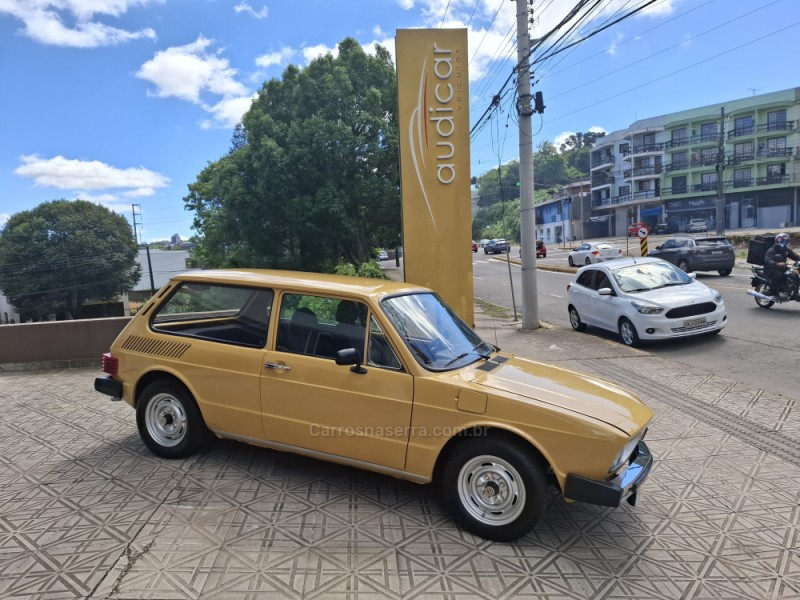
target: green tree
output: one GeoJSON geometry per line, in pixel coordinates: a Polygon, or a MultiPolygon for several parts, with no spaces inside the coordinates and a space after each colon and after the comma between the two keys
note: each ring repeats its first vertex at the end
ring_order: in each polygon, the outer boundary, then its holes
{"type": "Polygon", "coordinates": [[[48,319],[53,314],[59,319],[81,318],[81,309],[87,300],[107,301],[131,290],[140,277],[140,267],[136,261],[137,247],[128,220],[104,207],[85,201],[56,200],[44,203],[33,209],[12,215],[0,234],[0,288],[18,310],[23,321],[48,319]]]}
{"type": "Polygon", "coordinates": [[[199,242],[193,253],[193,263],[203,266],[240,266],[332,271],[339,262],[362,264],[371,260],[373,247],[392,247],[400,242],[400,199],[396,83],[394,67],[388,52],[379,47],[375,57],[367,55],[356,41],[349,38],[341,41],[337,58],[327,55],[311,62],[304,70],[290,65],[281,78],[266,82],[235,132],[230,153],[203,169],[184,200],[187,209],[195,213],[194,223],[199,242]]]}
{"type": "Polygon", "coordinates": [[[564,155],[559,153],[555,146],[549,142],[542,142],[534,154],[534,159],[535,181],[537,185],[551,186],[567,183],[570,179],[564,155]]]}
{"type": "Polygon", "coordinates": [[[519,164],[516,160],[500,166],[499,173],[497,168],[488,171],[477,180],[479,198],[478,203],[479,207],[489,207],[502,200],[505,201],[519,198],[519,164]]]}

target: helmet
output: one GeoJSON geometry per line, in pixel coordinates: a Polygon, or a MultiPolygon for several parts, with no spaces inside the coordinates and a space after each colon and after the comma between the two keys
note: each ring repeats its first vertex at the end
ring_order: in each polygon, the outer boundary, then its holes
{"type": "Polygon", "coordinates": [[[776,244],[781,246],[784,248],[788,247],[789,243],[789,235],[786,233],[781,233],[776,236],[775,241],[776,244]]]}

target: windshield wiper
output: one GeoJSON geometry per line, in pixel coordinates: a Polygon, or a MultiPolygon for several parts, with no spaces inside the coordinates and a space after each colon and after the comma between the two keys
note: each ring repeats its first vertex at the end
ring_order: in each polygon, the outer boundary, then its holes
{"type": "Polygon", "coordinates": [[[465,352],[461,354],[447,362],[444,366],[445,368],[449,366],[455,362],[464,358],[470,354],[475,354],[486,361],[490,358],[490,354],[476,352],[476,350],[485,344],[485,342],[481,342],[474,346],[469,352],[465,352]]]}
{"type": "Polygon", "coordinates": [[[406,337],[409,345],[422,360],[426,365],[431,364],[431,360],[422,349],[418,346],[416,342],[406,337]]]}

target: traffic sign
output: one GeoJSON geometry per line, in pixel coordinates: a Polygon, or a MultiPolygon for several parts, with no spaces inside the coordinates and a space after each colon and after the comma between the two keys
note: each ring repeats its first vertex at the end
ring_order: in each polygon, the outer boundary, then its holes
{"type": "Polygon", "coordinates": [[[640,239],[643,239],[647,238],[648,234],[648,229],[645,227],[640,227],[637,232],[637,234],[640,239]]]}

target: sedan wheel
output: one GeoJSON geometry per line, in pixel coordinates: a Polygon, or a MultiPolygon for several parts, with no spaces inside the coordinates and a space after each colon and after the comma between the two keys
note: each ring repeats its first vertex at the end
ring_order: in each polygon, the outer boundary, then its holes
{"type": "Polygon", "coordinates": [[[141,437],[146,446],[155,454],[164,458],[184,458],[196,452],[210,439],[211,435],[193,398],[183,386],[170,381],[155,381],[147,386],[139,396],[136,407],[137,425],[141,437]]]}
{"type": "Polygon", "coordinates": [[[591,265],[592,263],[591,259],[588,257],[586,257],[584,264],[587,265],[591,265]]]}
{"type": "Polygon", "coordinates": [[[574,306],[570,306],[568,311],[569,315],[570,323],[573,329],[579,332],[582,332],[586,330],[587,326],[581,319],[579,314],[577,310],[574,306]]]}
{"type": "Polygon", "coordinates": [[[635,327],[631,321],[626,318],[622,318],[619,324],[619,334],[624,344],[630,347],[636,347],[641,343],[635,327]]]}
{"type": "Polygon", "coordinates": [[[490,438],[479,441],[465,441],[458,445],[447,458],[443,473],[444,496],[457,521],[466,529],[484,538],[500,541],[511,541],[529,532],[538,521],[546,507],[548,495],[548,484],[541,462],[523,443],[512,439],[490,438]]]}
{"type": "Polygon", "coordinates": [[[687,260],[680,260],[677,265],[680,269],[689,274],[690,270],[687,260]]]}
{"type": "Polygon", "coordinates": [[[728,268],[724,269],[722,269],[718,270],[719,275],[723,277],[729,276],[731,274],[732,270],[728,268]]]}
{"type": "Polygon", "coordinates": [[[568,262],[569,266],[575,266],[574,263],[572,256],[569,256],[568,258],[568,262]]]}

